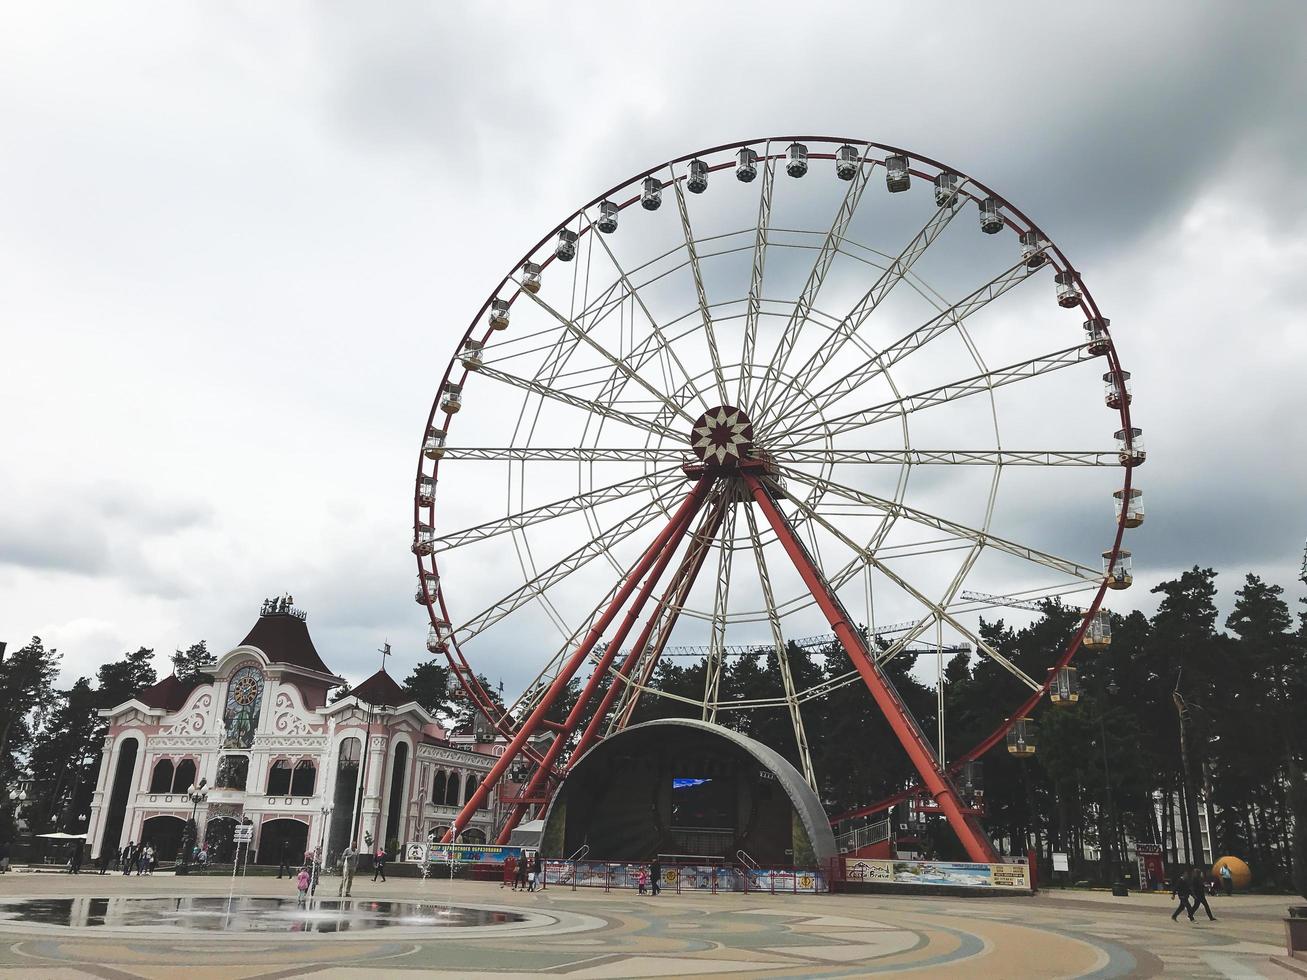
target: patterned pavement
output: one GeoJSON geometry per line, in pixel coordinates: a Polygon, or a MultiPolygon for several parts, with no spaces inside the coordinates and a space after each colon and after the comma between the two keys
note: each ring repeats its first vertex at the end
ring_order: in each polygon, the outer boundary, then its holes
{"type": "MultiPolygon", "coordinates": [[[[1138,895],[1116,900],[1103,893],[1044,893],[1033,898],[952,899],[875,896],[664,895],[655,899],[624,892],[551,888],[542,894],[514,894],[491,883],[393,880],[386,884],[357,881],[354,899],[407,900],[520,910],[524,921],[478,929],[432,929],[416,918],[392,929],[331,933],[281,931],[237,934],[176,930],[167,916],[140,926],[73,929],[0,920],[0,978],[159,978],[169,980],[426,975],[465,978],[509,978],[542,974],[573,978],[680,977],[836,977],[893,974],[904,977],[1298,977],[1270,960],[1283,953],[1281,916],[1292,899],[1241,896],[1213,901],[1218,922],[1170,922],[1170,903],[1160,896],[1138,895]]],[[[225,879],[10,873],[0,878],[0,903],[31,897],[225,896],[225,879]]],[[[238,886],[238,895],[293,897],[293,887],[283,880],[252,877],[238,886]]],[[[325,879],[324,888],[334,893],[335,879],[325,879]]]]}

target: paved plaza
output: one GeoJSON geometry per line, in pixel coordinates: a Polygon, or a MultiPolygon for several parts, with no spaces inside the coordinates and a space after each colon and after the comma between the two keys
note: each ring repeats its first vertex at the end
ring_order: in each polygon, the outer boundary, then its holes
{"type": "MultiPolygon", "coordinates": [[[[227,881],[218,877],[184,878],[12,873],[0,879],[0,899],[8,916],[22,898],[153,897],[172,901],[143,903],[156,911],[126,924],[73,928],[7,920],[0,923],[8,939],[0,948],[0,977],[69,978],[343,977],[410,973],[446,977],[513,977],[539,973],[580,978],[727,976],[839,977],[890,973],[902,976],[1034,977],[1089,976],[1298,977],[1271,959],[1283,953],[1281,917],[1290,898],[1245,896],[1213,900],[1218,922],[1170,922],[1168,899],[1151,894],[1115,899],[1103,893],[1043,893],[1033,898],[952,899],[879,896],[660,895],[552,888],[541,894],[514,894],[493,883],[392,878],[387,884],[357,880],[353,906],[337,909],[333,900],[298,925],[293,914],[267,931],[241,933],[180,929],[170,910],[194,906],[178,899],[203,896],[225,900],[227,881]],[[317,932],[312,924],[368,917],[375,901],[420,903],[426,913],[397,918],[389,928],[317,932]],[[431,928],[429,916],[450,902],[459,906],[516,912],[511,921],[479,927],[431,928]]],[[[288,881],[258,876],[241,882],[236,894],[252,898],[295,898],[288,881]]],[[[334,896],[337,880],[327,878],[319,895],[334,896]]]]}

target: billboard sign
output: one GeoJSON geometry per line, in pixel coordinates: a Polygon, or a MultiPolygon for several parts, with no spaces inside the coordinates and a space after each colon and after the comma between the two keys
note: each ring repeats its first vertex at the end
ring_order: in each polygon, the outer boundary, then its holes
{"type": "Polygon", "coordinates": [[[845,876],[848,881],[857,882],[928,886],[953,886],[960,887],[1029,889],[1029,867],[1025,864],[993,864],[954,862],[881,860],[850,857],[845,859],[845,876]]]}

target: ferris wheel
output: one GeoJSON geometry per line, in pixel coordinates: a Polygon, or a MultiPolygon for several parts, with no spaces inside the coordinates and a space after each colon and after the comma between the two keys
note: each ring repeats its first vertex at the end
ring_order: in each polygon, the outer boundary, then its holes
{"type": "Polygon", "coordinates": [[[1143,521],[1143,500],[1131,477],[1145,457],[1141,431],[1131,425],[1131,388],[1104,318],[1070,259],[1013,204],[962,171],[898,148],[866,141],[797,136],[725,144],[665,162],[602,193],[550,230],[492,289],[442,374],[422,441],[414,504],[419,603],[430,611],[429,649],[447,656],[453,681],[508,745],[449,832],[454,838],[509,771],[519,784],[499,839],[548,798],[572,759],[629,724],[642,700],[674,697],[682,710],[725,725],[736,712],[787,712],[803,777],[817,785],[803,717],[814,703],[851,684],[866,690],[899,739],[921,782],[975,861],[993,860],[996,852],[953,781],[957,770],[1006,738],[1016,755],[1025,751],[1029,711],[1046,695],[1073,695],[1075,650],[1111,639],[1102,597],[1132,581],[1123,531],[1143,521]],[[892,658],[962,644],[1010,674],[1011,702],[995,706],[991,735],[952,757],[917,724],[883,669],[892,658]],[[1024,670],[982,640],[977,616],[995,604],[1033,601],[1084,592],[1084,618],[1067,648],[1050,652],[1043,674],[1024,670]],[[840,643],[854,669],[814,679],[791,669],[788,643],[820,632],[840,643]],[[774,655],[780,690],[771,698],[740,698],[722,686],[733,657],[774,655]],[[703,689],[693,697],[659,688],[659,665],[677,639],[703,647],[703,689]],[[526,674],[522,695],[502,707],[476,676],[487,666],[526,674]],[[579,700],[560,722],[551,710],[570,684],[581,683],[579,700]]]}

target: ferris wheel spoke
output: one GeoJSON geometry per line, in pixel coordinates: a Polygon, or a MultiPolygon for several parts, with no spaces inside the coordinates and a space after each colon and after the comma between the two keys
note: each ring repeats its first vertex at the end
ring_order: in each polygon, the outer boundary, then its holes
{"type": "Polygon", "coordinates": [[[680,181],[674,177],[670,182],[674,189],[690,268],[694,282],[701,319],[712,367],[714,378],[721,404],[726,405],[729,401],[711,312],[704,287],[701,269],[684,193],[680,181]]]}
{"type": "Polygon", "coordinates": [[[488,366],[483,366],[478,373],[483,376],[546,398],[577,408],[590,414],[610,418],[677,443],[685,443],[686,436],[650,419],[621,410],[611,405],[578,396],[535,381],[519,377],[488,366]]]}
{"type": "Polygon", "coordinates": [[[649,393],[672,413],[681,415],[689,422],[693,422],[694,418],[685,412],[683,408],[671,402],[663,391],[650,384],[646,379],[634,371],[626,361],[611,353],[593,337],[589,331],[583,329],[543,300],[535,293],[523,289],[523,293],[556,320],[569,333],[602,356],[614,370],[649,393]]]}
{"type": "Polygon", "coordinates": [[[725,510],[719,540],[718,574],[715,586],[709,650],[706,661],[704,695],[701,718],[706,721],[715,722],[718,711],[721,675],[725,652],[726,615],[728,611],[731,569],[733,564],[734,536],[736,508],[733,490],[727,490],[724,495],[725,510]]]}
{"type": "Polygon", "coordinates": [[[684,462],[689,456],[689,451],[666,448],[637,447],[633,448],[537,447],[446,447],[442,460],[506,461],[511,462],[537,462],[542,461],[587,463],[606,462],[665,464],[684,462]]]}
{"type": "Polygon", "coordinates": [[[744,406],[749,402],[752,374],[751,368],[755,355],[758,325],[761,308],[761,293],[764,275],[774,186],[775,159],[769,152],[765,152],[754,246],[752,255],[750,284],[747,303],[737,404],[744,406]]]}
{"type": "MultiPolygon", "coordinates": [[[[825,478],[815,476],[785,467],[780,468],[786,478],[819,489],[823,489],[882,512],[892,513],[915,523],[943,531],[1085,581],[1101,582],[1103,575],[1101,571],[1003,538],[996,535],[907,506],[825,478]]],[[[815,515],[816,511],[804,504],[798,503],[804,511],[815,515]]]]}
{"type": "Polygon", "coordinates": [[[877,164],[862,153],[857,173],[851,181],[830,228],[817,252],[813,266],[764,373],[756,399],[760,405],[758,416],[765,416],[773,398],[773,387],[777,387],[802,329],[806,323],[832,263],[844,238],[870,176],[877,164]]]}
{"type": "Polygon", "coordinates": [[[538,573],[525,583],[464,623],[453,632],[457,642],[466,642],[563,580],[579,568],[608,551],[663,512],[665,502],[656,499],[643,505],[623,520],[610,526],[559,561],[538,573]]]}
{"type": "Polygon", "coordinates": [[[793,421],[801,427],[811,418],[819,416],[838,400],[868,383],[909,355],[944,333],[961,325],[964,320],[1030,277],[1034,271],[1022,260],[938,315],[892,343],[876,356],[867,360],[821,389],[807,402],[805,410],[793,421]]]}
{"type": "Polygon", "coordinates": [[[596,237],[609,260],[625,292],[640,309],[649,326],[650,333],[646,341],[646,349],[648,353],[644,361],[637,365],[636,371],[653,355],[665,356],[676,366],[686,385],[699,399],[706,411],[710,407],[694,385],[692,377],[677,353],[675,348],[658,323],[626,271],[618,260],[607,240],[605,235],[599,233],[596,237]]]}
{"type": "Polygon", "coordinates": [[[790,465],[856,464],[1030,466],[1070,466],[1093,467],[1120,465],[1118,451],[992,450],[901,449],[897,450],[824,449],[797,448],[785,450],[784,458],[790,465]]]}
{"type": "MultiPolygon", "coordinates": [[[[1008,659],[991,647],[941,605],[913,586],[903,576],[887,566],[831,522],[815,512],[810,511],[811,518],[844,544],[862,557],[893,583],[927,609],[935,620],[947,624],[974,644],[977,650],[997,663],[1032,690],[1039,691],[1042,687],[1008,659]]],[[[798,503],[799,507],[806,509],[803,504],[798,503]]]]}
{"type": "Polygon", "coordinates": [[[937,208],[920,231],[916,234],[858,302],[833,328],[834,337],[820,345],[798,371],[788,392],[765,415],[783,417],[798,396],[794,393],[810,390],[819,375],[858,331],[899,282],[907,276],[916,262],[942,233],[962,207],[956,205],[937,208]]]}
{"type": "Polygon", "coordinates": [[[832,437],[969,396],[984,393],[1000,387],[1034,378],[1095,359],[1098,355],[1090,352],[1089,344],[1082,344],[902,397],[867,408],[789,430],[785,435],[793,437],[790,442],[777,445],[775,451],[782,452],[818,439],[832,437]]]}
{"type": "Polygon", "coordinates": [[[788,711],[804,778],[813,789],[817,789],[816,777],[811,758],[806,732],[799,707],[788,651],[775,601],[769,573],[763,552],[756,516],[752,506],[746,506],[744,510],[770,629],[781,676],[784,695],[783,701],[788,711]]]}
{"type": "Polygon", "coordinates": [[[622,500],[642,491],[659,489],[675,479],[684,479],[679,467],[660,469],[629,479],[564,498],[436,538],[434,542],[436,549],[443,552],[505,533],[517,531],[529,526],[614,501],[622,500]]]}

